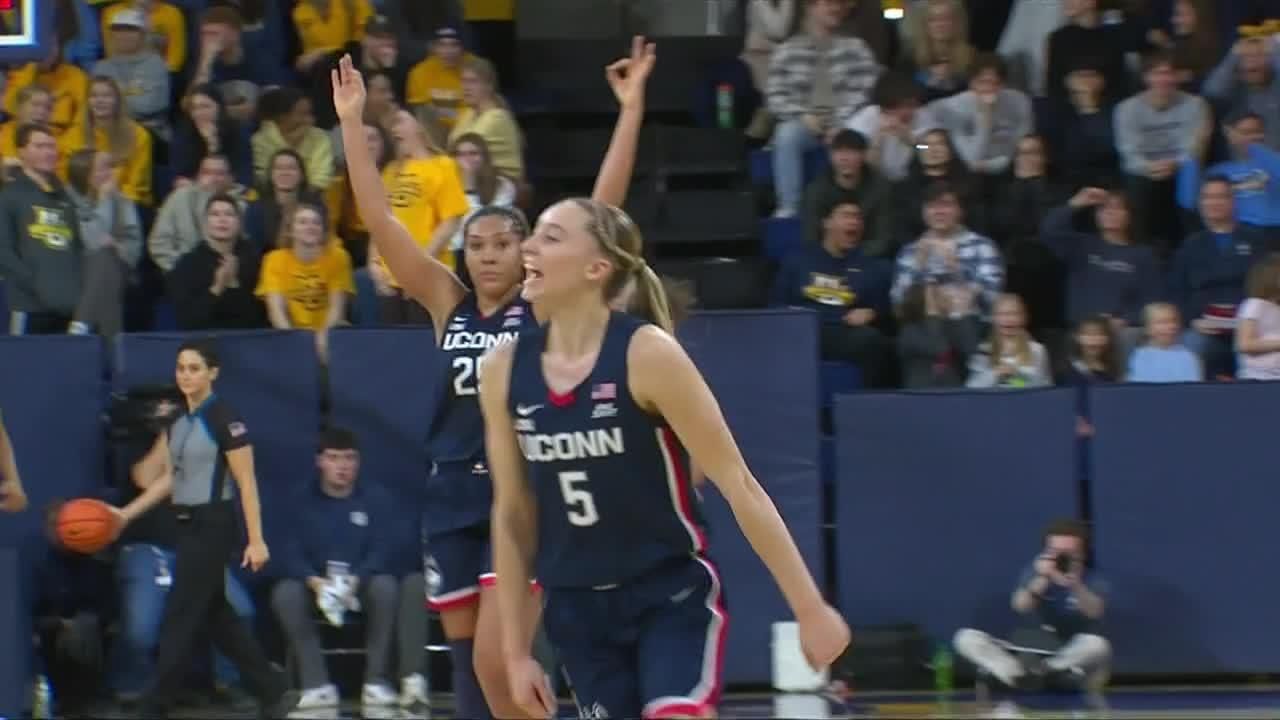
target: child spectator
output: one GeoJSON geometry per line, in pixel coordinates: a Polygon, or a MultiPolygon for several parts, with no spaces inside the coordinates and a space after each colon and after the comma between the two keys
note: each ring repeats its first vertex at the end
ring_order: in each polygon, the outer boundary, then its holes
{"type": "Polygon", "coordinates": [[[464,107],[448,136],[450,143],[463,134],[474,133],[482,136],[488,144],[496,166],[501,173],[518,183],[524,179],[523,150],[523,138],[519,127],[505,100],[498,93],[498,79],[493,65],[482,58],[473,58],[464,64],[461,77],[464,107]]]}
{"type": "Polygon", "coordinates": [[[936,283],[914,284],[906,290],[898,307],[899,333],[897,340],[898,353],[904,387],[910,389],[956,388],[965,385],[969,358],[978,346],[978,319],[972,315],[952,317],[947,297],[936,283]]]}
{"type": "Polygon", "coordinates": [[[1235,338],[1235,349],[1240,354],[1237,378],[1254,380],[1280,380],[1280,256],[1272,255],[1253,266],[1248,279],[1247,298],[1240,307],[1235,338]]]}
{"type": "Polygon", "coordinates": [[[891,345],[882,332],[889,320],[889,267],[886,261],[869,258],[859,247],[864,229],[861,208],[854,202],[841,200],[824,209],[822,245],[803,244],[787,260],[775,281],[773,302],[777,305],[801,306],[816,310],[822,319],[820,350],[823,359],[852,363],[858,366],[868,387],[886,387],[890,376],[891,345]]]}
{"type": "Polygon", "coordinates": [[[28,63],[8,73],[4,99],[4,109],[11,117],[18,114],[18,95],[27,85],[38,84],[48,89],[52,96],[52,106],[47,123],[58,139],[82,119],[86,111],[85,102],[88,92],[89,78],[81,68],[64,61],[58,39],[50,35],[48,52],[43,61],[28,63]]]}
{"type": "Polygon", "coordinates": [[[261,126],[251,139],[255,177],[259,183],[266,181],[271,160],[281,149],[292,149],[302,159],[310,186],[321,192],[325,191],[333,180],[335,173],[333,148],[328,133],[316,127],[310,100],[299,89],[288,87],[274,89],[263,96],[261,102],[261,126]]]}
{"type": "Polygon", "coordinates": [[[318,355],[323,363],[327,361],[328,330],[345,323],[349,295],[354,294],[351,259],[340,243],[330,238],[323,206],[304,203],[293,205],[284,219],[276,248],[265,255],[256,295],[264,301],[271,326],[278,329],[301,329],[314,331],[318,355]]]}
{"type": "Polygon", "coordinates": [[[1043,345],[1035,341],[1028,332],[1026,311],[1021,299],[1017,295],[1005,294],[999,297],[994,306],[993,328],[990,336],[969,359],[969,376],[966,386],[972,388],[1015,388],[1038,387],[1052,385],[1048,354],[1043,345]]]}
{"type": "Polygon", "coordinates": [[[1145,310],[1147,344],[1135,350],[1129,359],[1127,378],[1128,382],[1153,383],[1199,382],[1204,379],[1203,367],[1198,356],[1179,342],[1182,324],[1180,312],[1172,303],[1156,302],[1147,306],[1145,310]]]}
{"type": "Polygon", "coordinates": [[[170,160],[179,186],[194,179],[204,158],[210,155],[220,155],[228,159],[235,182],[246,187],[253,186],[253,169],[250,136],[245,125],[231,117],[226,108],[220,91],[211,84],[194,86],[182,103],[183,115],[179,120],[170,153],[170,160]]]}
{"type": "Polygon", "coordinates": [[[113,79],[96,76],[91,82],[88,97],[88,110],[80,126],[65,134],[60,144],[64,162],[76,151],[82,149],[95,149],[110,154],[115,168],[117,188],[124,197],[143,207],[149,207],[153,204],[152,189],[152,138],[147,129],[129,117],[126,113],[120,88],[113,79]]]}
{"type": "Polygon", "coordinates": [[[1110,320],[1104,316],[1098,315],[1083,319],[1077,324],[1073,338],[1070,361],[1066,369],[1058,378],[1058,385],[1077,387],[1077,434],[1082,437],[1092,436],[1093,432],[1089,402],[1090,398],[1089,387],[1097,384],[1117,382],[1123,379],[1123,371],[1119,356],[1119,349],[1110,320]]]}
{"type": "Polygon", "coordinates": [[[1074,324],[1094,315],[1105,315],[1111,319],[1124,357],[1139,339],[1143,308],[1158,298],[1162,287],[1158,264],[1151,248],[1133,243],[1130,228],[1130,215],[1127,198],[1122,192],[1085,188],[1076,193],[1065,206],[1055,209],[1046,216],[1041,228],[1042,241],[1067,264],[1067,320],[1074,324]],[[1093,209],[1096,233],[1079,232],[1073,226],[1073,214],[1084,209],[1093,209]]]}
{"type": "Polygon", "coordinates": [[[473,60],[474,56],[466,52],[457,29],[452,26],[444,26],[434,31],[430,55],[411,70],[409,74],[405,101],[410,105],[430,105],[440,123],[448,131],[452,130],[463,107],[462,68],[473,60]]]}
{"type": "Polygon", "coordinates": [[[125,14],[141,19],[147,45],[165,61],[169,73],[179,74],[184,68],[187,57],[187,29],[183,12],[176,6],[163,0],[128,0],[108,6],[102,13],[101,26],[103,35],[111,44],[110,37],[125,14]]]}

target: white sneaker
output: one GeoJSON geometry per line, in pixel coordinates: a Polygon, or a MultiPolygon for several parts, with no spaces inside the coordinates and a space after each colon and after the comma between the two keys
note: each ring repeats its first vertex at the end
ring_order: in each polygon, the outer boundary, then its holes
{"type": "Polygon", "coordinates": [[[340,697],[336,686],[332,684],[322,686],[302,691],[296,708],[300,710],[307,710],[320,708],[335,707],[340,704],[340,697]]]}
{"type": "Polygon", "coordinates": [[[386,685],[381,683],[367,683],[363,685],[361,705],[370,706],[392,706],[397,704],[398,698],[394,691],[386,685]]]}
{"type": "Polygon", "coordinates": [[[991,717],[996,720],[1019,720],[1026,717],[1015,703],[1009,701],[1005,701],[996,706],[992,712],[991,717]]]}
{"type": "Polygon", "coordinates": [[[401,691],[399,699],[399,705],[405,708],[429,705],[426,680],[422,674],[415,673],[403,678],[401,682],[401,691]]]}

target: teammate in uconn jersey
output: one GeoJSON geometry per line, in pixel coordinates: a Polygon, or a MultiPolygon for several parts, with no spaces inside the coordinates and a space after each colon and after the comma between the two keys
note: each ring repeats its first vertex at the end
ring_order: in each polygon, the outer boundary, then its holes
{"type": "MultiPolygon", "coordinates": [[[[438,389],[442,394],[429,439],[429,453],[436,465],[429,483],[426,516],[429,549],[438,564],[442,583],[430,602],[439,612],[451,646],[458,717],[521,716],[522,710],[511,698],[502,661],[498,606],[487,587],[491,587],[489,529],[492,493],[484,451],[484,429],[477,396],[480,362],[491,347],[536,324],[534,309],[519,296],[523,270],[519,246],[528,234],[527,222],[518,210],[494,207],[481,208],[464,224],[465,263],[476,290],[470,292],[447,267],[422,253],[403,226],[391,215],[381,181],[363,139],[364,85],[359,74],[345,57],[333,77],[335,104],[349,148],[347,163],[355,199],[372,241],[408,294],[421,303],[431,315],[447,370],[438,389]]],[[[595,197],[621,204],[630,179],[643,111],[638,102],[652,61],[644,59],[645,44],[639,38],[633,45],[633,56],[610,65],[608,77],[624,108],[596,185],[595,197]],[[633,66],[640,69],[624,75],[623,70],[633,66]]],[[[523,610],[530,626],[536,623],[538,604],[529,602],[523,610]]]]}
{"type": "Polygon", "coordinates": [[[546,675],[530,654],[532,630],[517,613],[526,601],[528,578],[536,575],[546,594],[542,623],[572,681],[582,715],[593,717],[708,717],[718,699],[725,624],[719,577],[705,557],[705,535],[696,515],[683,447],[730,504],[744,533],[773,576],[798,620],[801,645],[812,667],[827,667],[851,642],[847,624],[823,598],[771,500],[748,469],[703,378],[669,331],[668,303],[658,278],[642,259],[640,233],[625,213],[613,206],[587,199],[570,199],[549,207],[523,248],[526,279],[521,294],[547,314],[547,324],[491,351],[483,369],[480,389],[490,470],[494,479],[493,541],[509,680],[515,700],[530,714],[553,715],[556,704],[546,675]],[[608,304],[630,280],[636,282],[637,314],[654,324],[611,310],[608,304]]]}

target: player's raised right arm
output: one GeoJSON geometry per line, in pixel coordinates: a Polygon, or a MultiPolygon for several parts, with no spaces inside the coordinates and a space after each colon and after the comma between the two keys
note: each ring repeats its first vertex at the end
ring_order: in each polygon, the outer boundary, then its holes
{"type": "Polygon", "coordinates": [[[507,403],[515,341],[497,346],[486,355],[481,371],[479,394],[485,425],[486,454],[494,490],[491,533],[494,568],[497,579],[498,604],[502,614],[502,644],[513,700],[533,717],[552,717],[556,708],[556,700],[541,666],[531,656],[535,628],[528,621],[527,607],[531,570],[537,542],[536,519],[536,501],[526,480],[524,463],[507,403]]]}
{"type": "Polygon", "coordinates": [[[438,328],[443,326],[446,319],[465,294],[465,287],[449,268],[426,254],[417,244],[409,232],[392,213],[382,180],[366,143],[363,117],[366,93],[362,76],[354,66],[349,55],[339,61],[339,67],[331,72],[335,108],[340,119],[347,166],[356,205],[374,246],[404,290],[426,308],[438,328]]]}

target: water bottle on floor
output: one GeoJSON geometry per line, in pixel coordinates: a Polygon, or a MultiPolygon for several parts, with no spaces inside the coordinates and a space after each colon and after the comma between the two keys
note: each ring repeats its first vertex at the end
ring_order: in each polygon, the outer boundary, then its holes
{"type": "Polygon", "coordinates": [[[33,689],[32,708],[32,716],[34,720],[51,720],[53,716],[53,698],[52,689],[47,676],[41,675],[36,678],[33,689]]]}
{"type": "Polygon", "coordinates": [[[950,693],[953,689],[953,658],[948,648],[944,644],[939,644],[932,659],[932,665],[935,683],[935,690],[939,693],[950,693]]]}

